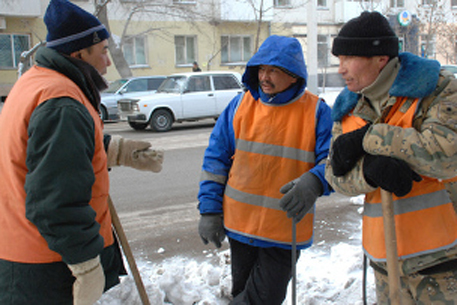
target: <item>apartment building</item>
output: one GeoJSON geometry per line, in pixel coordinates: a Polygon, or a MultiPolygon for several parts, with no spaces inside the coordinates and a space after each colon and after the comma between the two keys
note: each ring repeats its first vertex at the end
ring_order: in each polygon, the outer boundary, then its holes
{"type": "MultiPolygon", "coordinates": [[[[446,2],[430,0],[389,0],[356,1],[340,0],[266,0],[71,0],[89,12],[97,13],[102,22],[106,19],[112,36],[111,45],[122,52],[111,53],[114,64],[105,77],[111,81],[126,75],[166,75],[177,72],[190,71],[195,60],[203,70],[232,70],[242,73],[246,63],[266,37],[274,34],[295,37],[300,40],[312,74],[317,74],[319,86],[339,86],[343,84],[337,73],[338,60],[330,52],[332,41],[343,24],[365,10],[377,10],[388,18],[401,40],[400,46],[402,50],[440,60],[443,64],[456,62],[453,12],[457,12],[457,0],[446,2]],[[100,11],[100,5],[106,2],[105,10],[100,11]],[[449,33],[444,35],[449,27],[449,33]]],[[[46,28],[42,19],[49,0],[0,0],[0,96],[5,98],[18,76],[18,69],[23,65],[31,64],[31,60],[21,61],[21,54],[46,40],[46,28]]]]}

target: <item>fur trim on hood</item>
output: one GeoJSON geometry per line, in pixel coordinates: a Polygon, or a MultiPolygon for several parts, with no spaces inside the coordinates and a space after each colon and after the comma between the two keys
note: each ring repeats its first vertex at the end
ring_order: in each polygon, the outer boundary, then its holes
{"type": "MultiPolygon", "coordinates": [[[[407,52],[399,54],[399,59],[401,66],[398,74],[389,92],[390,96],[401,97],[423,98],[431,94],[435,89],[439,79],[440,65],[438,61],[423,58],[407,52]]],[[[339,121],[356,106],[360,96],[360,94],[352,92],[345,87],[343,91],[338,96],[332,109],[332,119],[335,121],[339,121]]]]}

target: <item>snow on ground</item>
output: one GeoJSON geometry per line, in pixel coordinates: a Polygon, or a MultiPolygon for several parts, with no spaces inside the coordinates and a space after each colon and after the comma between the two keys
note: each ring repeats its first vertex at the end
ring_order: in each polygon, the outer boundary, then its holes
{"type": "MultiPolygon", "coordinates": [[[[216,265],[206,262],[198,262],[191,258],[181,257],[175,257],[156,264],[149,262],[137,262],[151,305],[158,305],[228,305],[231,283],[229,250],[219,253],[220,264],[216,265]]],[[[303,251],[297,264],[297,282],[296,293],[298,305],[362,305],[362,275],[363,257],[361,245],[352,245],[342,242],[337,243],[329,247],[322,242],[303,251]]],[[[122,280],[121,284],[107,292],[97,304],[102,305],[140,305],[141,303],[133,278],[129,276],[122,280]]],[[[367,304],[375,304],[373,271],[369,267],[367,275],[367,304]]],[[[351,198],[351,203],[362,206],[362,196],[351,198]]],[[[292,305],[291,294],[291,284],[284,305],[292,305]]],[[[350,240],[361,241],[361,229],[350,240]]],[[[341,226],[361,226],[361,223],[346,223],[341,226]]]]}

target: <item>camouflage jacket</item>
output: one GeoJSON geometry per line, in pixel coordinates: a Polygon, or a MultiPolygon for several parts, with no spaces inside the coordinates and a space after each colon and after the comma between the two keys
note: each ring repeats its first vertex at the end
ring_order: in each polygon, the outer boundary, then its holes
{"type": "MultiPolygon", "coordinates": [[[[415,171],[421,175],[441,179],[449,179],[457,176],[457,80],[446,71],[440,69],[440,65],[437,61],[425,59],[409,53],[401,53],[389,67],[384,68],[376,81],[370,88],[359,93],[350,92],[346,87],[338,97],[332,109],[332,116],[334,123],[332,132],[333,136],[332,143],[342,132],[341,119],[353,109],[352,115],[362,118],[368,122],[375,123],[379,121],[382,111],[397,102],[397,97],[419,98],[424,101],[429,95],[434,93],[438,83],[446,76],[452,79],[427,108],[422,115],[424,120],[418,130],[414,128],[403,128],[382,123],[374,124],[368,130],[363,140],[363,147],[366,152],[375,155],[391,156],[405,161],[415,171]],[[386,83],[392,84],[386,87],[386,83]]],[[[363,156],[351,171],[342,177],[334,177],[330,161],[326,165],[326,179],[336,191],[349,196],[354,196],[371,192],[376,190],[364,180],[362,168],[363,156]]],[[[428,255],[409,259],[400,263],[404,273],[408,274],[434,265],[447,260],[457,258],[457,247],[428,255]]],[[[457,183],[447,183],[446,185],[455,208],[457,205],[457,183]]]]}

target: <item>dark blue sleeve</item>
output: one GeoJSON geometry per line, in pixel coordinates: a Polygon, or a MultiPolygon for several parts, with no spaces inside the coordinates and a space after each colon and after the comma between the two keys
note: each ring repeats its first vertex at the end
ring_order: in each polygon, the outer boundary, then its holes
{"type": "Polygon", "coordinates": [[[332,135],[332,130],[333,122],[331,116],[331,109],[324,101],[320,100],[318,110],[316,116],[316,145],[315,149],[316,161],[316,166],[309,171],[314,174],[321,180],[324,190],[323,195],[330,195],[333,191],[331,187],[328,183],[325,178],[325,164],[329,151],[330,144],[332,135]]]}
{"type": "Polygon", "coordinates": [[[222,201],[229,172],[232,165],[232,159],[235,149],[235,139],[233,125],[233,118],[239,103],[242,97],[242,93],[232,100],[224,111],[220,115],[210,136],[209,144],[204,154],[202,169],[202,178],[200,182],[200,186],[198,196],[200,214],[215,213],[222,213],[222,201]],[[213,176],[213,179],[208,178],[213,176]]]}

